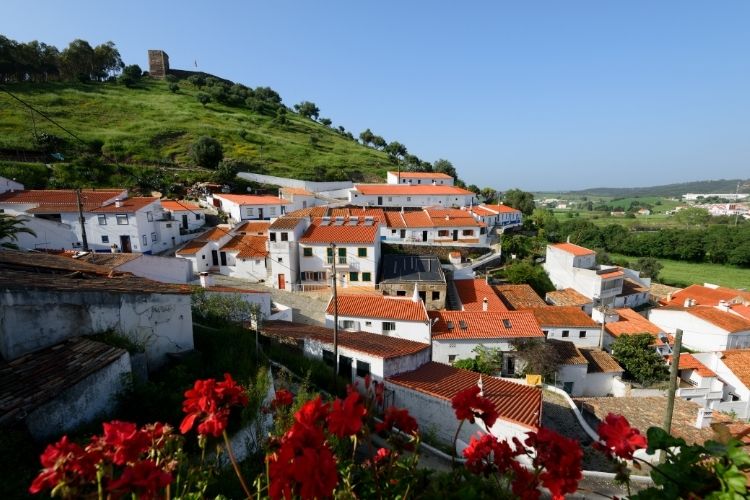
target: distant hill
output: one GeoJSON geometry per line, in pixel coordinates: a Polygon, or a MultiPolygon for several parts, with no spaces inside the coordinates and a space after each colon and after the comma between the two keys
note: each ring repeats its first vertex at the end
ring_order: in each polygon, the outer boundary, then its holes
{"type": "Polygon", "coordinates": [[[743,180],[739,179],[721,179],[719,180],[712,180],[670,184],[657,186],[628,188],[611,188],[603,187],[565,192],[564,194],[572,195],[591,196],[622,197],[650,196],[673,197],[684,195],[686,193],[735,193],[739,181],[740,187],[739,192],[744,193],[750,193],[750,179],[743,180]]]}

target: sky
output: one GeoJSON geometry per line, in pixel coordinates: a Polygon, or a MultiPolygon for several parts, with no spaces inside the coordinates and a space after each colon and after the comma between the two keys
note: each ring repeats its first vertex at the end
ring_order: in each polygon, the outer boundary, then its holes
{"type": "Polygon", "coordinates": [[[113,40],[126,63],[147,67],[147,49],[164,49],[173,68],[198,69],[251,86],[269,86],[279,92],[288,106],[307,99],[317,104],[323,116],[357,134],[367,128],[389,141],[397,140],[423,160],[449,159],[466,182],[495,188],[557,191],[601,186],[630,187],[723,178],[750,178],[750,1],[701,2],[696,0],[566,1],[352,1],[175,1],[3,0],[0,33],[17,41],[39,40],[62,48],[78,37],[94,45],[113,40]]]}

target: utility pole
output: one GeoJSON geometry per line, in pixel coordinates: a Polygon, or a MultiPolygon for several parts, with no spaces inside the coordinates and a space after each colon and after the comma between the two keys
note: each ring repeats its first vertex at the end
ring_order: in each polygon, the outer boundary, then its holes
{"type": "Polygon", "coordinates": [[[334,359],[334,393],[338,394],[338,376],[339,372],[338,351],[338,313],[337,290],[336,251],[336,247],[335,243],[331,243],[330,246],[331,251],[332,267],[333,292],[334,314],[334,330],[333,337],[334,359]]]}
{"type": "Polygon", "coordinates": [[[85,219],[83,213],[83,207],[81,199],[81,189],[77,188],[75,191],[79,216],[79,221],[81,228],[82,241],[83,251],[88,252],[89,250],[85,226],[85,219]]]}
{"type": "Polygon", "coordinates": [[[676,329],[674,349],[672,355],[672,360],[670,368],[670,383],[667,398],[667,405],[663,428],[667,433],[671,433],[671,429],[674,407],[674,403],[677,385],[678,371],[682,338],[683,332],[681,329],[676,329]]]}

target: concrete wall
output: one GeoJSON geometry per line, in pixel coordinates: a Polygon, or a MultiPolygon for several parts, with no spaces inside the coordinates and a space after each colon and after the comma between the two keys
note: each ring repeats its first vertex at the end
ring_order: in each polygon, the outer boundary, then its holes
{"type": "Polygon", "coordinates": [[[165,362],[167,353],[193,349],[193,333],[190,295],[134,293],[129,294],[97,291],[63,292],[29,289],[25,290],[7,290],[0,295],[0,353],[4,359],[14,359],[22,355],[60,342],[70,337],[97,333],[112,329],[138,343],[144,344],[150,369],[154,369],[165,362]]]}
{"type": "Polygon", "coordinates": [[[15,244],[22,249],[34,250],[35,249],[67,249],[80,248],[80,239],[72,225],[65,224],[25,215],[18,215],[15,217],[23,222],[23,226],[34,231],[35,235],[24,233],[17,233],[17,240],[5,239],[0,239],[0,242],[7,242],[15,244]]]}
{"type": "Polygon", "coordinates": [[[556,340],[569,341],[579,347],[598,347],[601,335],[601,327],[553,327],[541,325],[539,326],[545,333],[547,338],[556,340]],[[563,333],[568,331],[568,336],[564,338],[563,333]],[[585,336],[581,338],[581,332],[585,332],[585,336]]]}
{"type": "Polygon", "coordinates": [[[583,393],[583,395],[591,397],[597,397],[609,395],[614,393],[613,383],[616,378],[621,377],[622,373],[587,373],[585,381],[585,387],[583,393]]]}
{"type": "Polygon", "coordinates": [[[557,371],[555,382],[558,387],[565,389],[565,383],[571,383],[573,384],[569,394],[574,397],[582,396],[584,393],[586,383],[586,379],[588,364],[577,364],[575,365],[560,365],[557,371]]]}
{"type": "MultiPolygon", "coordinates": [[[[361,316],[346,316],[339,313],[339,324],[342,329],[345,321],[349,321],[353,322],[353,327],[347,329],[353,331],[363,331],[393,337],[406,339],[424,343],[429,343],[430,333],[430,328],[428,323],[378,318],[369,318],[361,316]],[[395,323],[395,330],[383,330],[383,322],[391,322],[395,323]]],[[[333,315],[327,313],[325,323],[328,328],[333,328],[333,315]]]]}
{"type": "Polygon", "coordinates": [[[138,276],[165,283],[189,283],[192,279],[193,272],[191,262],[185,259],[170,257],[164,257],[149,255],[143,255],[138,258],[125,263],[117,267],[117,271],[128,272],[138,276]]]}
{"type": "Polygon", "coordinates": [[[24,189],[24,185],[16,181],[0,176],[0,194],[10,191],[20,191],[24,189]]]}
{"type": "Polygon", "coordinates": [[[115,404],[117,395],[124,390],[129,381],[131,370],[130,358],[128,353],[124,352],[122,356],[99,371],[90,375],[73,386],[60,393],[55,399],[44,404],[29,413],[26,419],[26,424],[31,434],[35,439],[43,441],[77,429],[81,425],[91,422],[109,413],[115,404]]]}
{"type": "Polygon", "coordinates": [[[353,187],[352,181],[322,182],[308,181],[253,173],[245,172],[239,172],[238,177],[257,183],[275,185],[285,187],[302,188],[312,192],[330,191],[340,189],[347,189],[353,187]]]}
{"type": "MultiPolygon", "coordinates": [[[[416,283],[418,292],[424,292],[426,300],[425,303],[426,310],[441,310],[445,308],[445,304],[447,291],[447,286],[445,282],[433,282],[421,281],[416,283]],[[433,292],[437,292],[439,295],[437,299],[432,298],[433,292]]],[[[403,296],[411,297],[413,293],[415,282],[404,282],[400,283],[380,283],[379,288],[384,296],[403,296]],[[402,292],[401,295],[397,292],[402,292]]]]}

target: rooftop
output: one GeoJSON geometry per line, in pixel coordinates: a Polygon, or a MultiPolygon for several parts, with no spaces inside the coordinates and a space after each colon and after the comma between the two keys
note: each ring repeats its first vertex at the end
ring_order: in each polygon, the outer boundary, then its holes
{"type": "Polygon", "coordinates": [[[610,354],[602,350],[593,348],[579,348],[579,350],[588,363],[587,373],[622,373],[624,370],[614,359],[610,354]]]}
{"type": "Polygon", "coordinates": [[[573,342],[554,339],[547,339],[546,342],[554,347],[559,357],[559,363],[562,365],[577,365],[588,364],[588,360],[581,352],[573,342]]]}
{"type": "Polygon", "coordinates": [[[242,259],[263,258],[267,256],[268,252],[266,248],[267,237],[247,234],[237,234],[219,250],[229,252],[237,252],[236,258],[242,259]]]}
{"type": "MultiPolygon", "coordinates": [[[[711,370],[699,360],[689,353],[685,352],[680,354],[679,366],[678,370],[696,370],[701,377],[717,377],[716,373],[711,370]]],[[[671,356],[667,356],[665,359],[671,363],[671,356]]]]}
{"type": "Polygon", "coordinates": [[[720,352],[721,360],[746,387],[750,387],[750,349],[733,349],[720,352]]]}
{"type": "Polygon", "coordinates": [[[730,303],[735,302],[740,303],[746,294],[749,296],[744,300],[750,300],[750,293],[744,291],[723,287],[709,287],[695,284],[671,294],[671,300],[667,303],[670,305],[683,305],[686,299],[690,299],[695,300],[697,305],[716,306],[723,300],[730,303]]]}
{"type": "Polygon", "coordinates": [[[287,215],[287,216],[280,217],[273,221],[267,229],[276,230],[294,230],[304,218],[287,215]]]}
{"type": "MultiPolygon", "coordinates": [[[[38,205],[43,204],[47,206],[56,205],[60,205],[64,207],[75,206],[77,211],[77,200],[75,190],[22,190],[24,191],[7,192],[0,195],[0,203],[27,204],[34,204],[38,205]]],[[[100,190],[81,190],[81,200],[85,210],[89,210],[100,206],[106,202],[115,198],[127,195],[127,189],[104,189],[100,190]]]]}
{"type": "Polygon", "coordinates": [[[499,213],[520,213],[520,210],[501,204],[484,204],[479,206],[499,213]]]}
{"type": "Polygon", "coordinates": [[[43,404],[59,396],[62,392],[117,360],[127,352],[125,350],[83,338],[72,338],[63,342],[35,352],[24,355],[9,362],[0,362],[0,424],[15,418],[23,418],[28,413],[43,404]]]}
{"type": "Polygon", "coordinates": [[[507,307],[494,291],[493,287],[488,284],[484,279],[464,279],[460,280],[454,280],[454,284],[460,301],[463,307],[463,311],[484,311],[484,299],[487,298],[487,311],[508,311],[507,307]]]}
{"type": "Polygon", "coordinates": [[[750,320],[744,318],[730,312],[724,312],[715,307],[709,306],[694,306],[685,310],[690,314],[703,320],[729,333],[750,332],[750,320]]]}
{"type": "MultiPolygon", "coordinates": [[[[340,347],[371,355],[383,359],[387,359],[411,355],[429,349],[430,345],[409,340],[366,332],[339,331],[337,340],[340,347]]],[[[267,321],[263,323],[262,334],[276,338],[298,340],[308,338],[329,344],[333,344],[333,333],[331,329],[318,326],[280,321],[267,321]]]]}
{"type": "MultiPolygon", "coordinates": [[[[492,401],[501,419],[514,422],[530,429],[537,429],[541,423],[542,392],[539,388],[504,380],[494,377],[482,375],[483,396],[492,401]]],[[[478,384],[480,376],[478,373],[435,362],[430,362],[415,370],[386,379],[391,383],[444,400],[449,401],[459,392],[478,384]]]]}
{"type": "Polygon", "coordinates": [[[545,297],[556,306],[582,306],[593,303],[592,299],[588,298],[572,288],[565,288],[565,289],[548,292],[545,297]]]}
{"type": "Polygon", "coordinates": [[[161,199],[161,205],[165,210],[174,211],[202,211],[202,208],[198,204],[184,200],[161,199]]]}
{"type": "MultiPolygon", "coordinates": [[[[424,304],[420,301],[414,301],[409,297],[395,297],[375,295],[349,295],[339,294],[337,300],[339,316],[370,318],[427,323],[428,319],[424,304]]],[[[332,298],[328,304],[326,314],[334,315],[334,303],[332,298]]]]}
{"type": "Polygon", "coordinates": [[[657,337],[664,333],[662,329],[632,309],[628,308],[619,308],[614,311],[619,315],[618,321],[605,323],[605,330],[615,337],[622,335],[631,335],[645,333],[649,333],[657,337]]]}
{"type": "Polygon", "coordinates": [[[392,283],[426,281],[445,283],[445,277],[441,265],[437,256],[429,255],[422,255],[418,256],[410,255],[386,254],[381,257],[382,262],[381,267],[381,282],[392,283]]]}
{"type": "Polygon", "coordinates": [[[550,245],[548,246],[565,252],[577,256],[592,255],[596,253],[592,250],[570,243],[559,243],[550,245]]]}
{"type": "Polygon", "coordinates": [[[440,185],[386,184],[356,184],[353,189],[364,195],[394,195],[399,196],[418,195],[449,196],[453,195],[458,196],[476,196],[473,192],[467,190],[456,186],[440,185]]]}
{"type": "Polygon", "coordinates": [[[534,316],[541,327],[564,327],[587,328],[596,328],[600,326],[577,306],[549,306],[547,307],[534,308],[529,310],[534,316]]]}
{"type": "Polygon", "coordinates": [[[543,338],[544,335],[534,317],[529,311],[490,311],[486,312],[480,311],[429,311],[430,319],[437,319],[432,328],[433,338],[438,340],[459,339],[504,338],[527,338],[532,337],[543,338]]]}
{"type": "Polygon", "coordinates": [[[187,242],[183,247],[176,251],[176,255],[194,255],[209,242],[214,241],[218,241],[227,236],[231,236],[230,231],[230,227],[226,225],[220,225],[209,229],[195,238],[187,242]]]}
{"type": "Polygon", "coordinates": [[[506,284],[502,285],[492,285],[492,288],[508,308],[512,310],[520,310],[543,307],[548,307],[548,304],[534,291],[532,287],[527,284],[506,284]]]}
{"type": "Polygon", "coordinates": [[[291,202],[277,196],[269,195],[248,195],[226,194],[217,194],[212,195],[217,198],[241,205],[283,205],[290,204],[291,202]]]}
{"type": "Polygon", "coordinates": [[[104,253],[90,252],[78,257],[69,256],[76,260],[110,268],[115,268],[133,260],[135,260],[142,257],[142,254],[126,253],[104,253]]]}
{"type": "Polygon", "coordinates": [[[91,211],[94,213],[134,213],[154,203],[159,201],[159,198],[153,197],[135,197],[131,198],[122,199],[118,208],[117,203],[109,203],[91,211]]]}
{"type": "Polygon", "coordinates": [[[447,174],[439,172],[415,172],[403,171],[399,173],[398,171],[390,171],[387,173],[398,176],[400,173],[400,177],[405,178],[413,178],[418,179],[431,178],[453,179],[453,177],[447,174]]]}
{"type": "Polygon", "coordinates": [[[314,220],[300,239],[300,243],[331,244],[329,243],[352,244],[373,244],[378,237],[380,227],[378,221],[362,219],[344,218],[337,220],[333,218],[329,220],[323,218],[314,220]]]}
{"type": "Polygon", "coordinates": [[[264,236],[268,234],[269,226],[272,224],[268,221],[245,221],[238,225],[233,228],[232,232],[236,234],[242,233],[260,236],[264,236]]]}
{"type": "Polygon", "coordinates": [[[314,196],[316,194],[303,188],[288,187],[284,187],[280,189],[283,194],[291,195],[314,196]]]}

